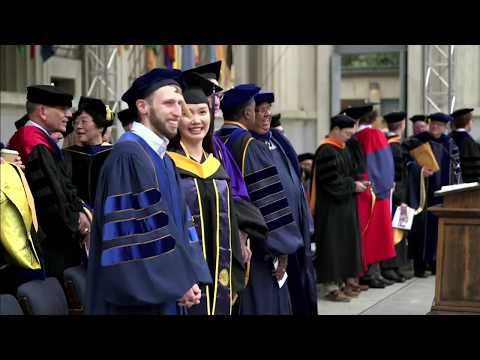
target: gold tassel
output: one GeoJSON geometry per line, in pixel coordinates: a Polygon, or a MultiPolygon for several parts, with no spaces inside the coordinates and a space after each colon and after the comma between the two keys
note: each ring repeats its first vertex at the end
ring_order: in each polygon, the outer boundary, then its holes
{"type": "Polygon", "coordinates": [[[115,111],[114,113],[109,106],[110,105],[106,105],[106,118],[107,122],[110,122],[114,120],[116,113],[115,115],[115,111]]]}

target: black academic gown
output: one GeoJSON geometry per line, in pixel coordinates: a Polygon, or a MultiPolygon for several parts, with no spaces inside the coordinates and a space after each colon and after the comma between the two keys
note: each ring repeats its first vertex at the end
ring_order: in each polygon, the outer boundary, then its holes
{"type": "Polygon", "coordinates": [[[63,284],[63,272],[66,268],[79,265],[83,251],[80,242],[80,236],[78,226],[79,214],[83,207],[83,202],[78,196],[75,188],[66,172],[64,160],[61,151],[49,136],[39,129],[32,126],[25,126],[17,131],[10,141],[10,147],[20,152],[22,159],[26,166],[25,174],[34,198],[39,225],[45,236],[40,244],[44,257],[46,274],[57,278],[63,284]]]}
{"type": "Polygon", "coordinates": [[[480,182],[480,144],[473,139],[468,132],[464,131],[453,131],[449,135],[455,142],[459,149],[460,155],[460,159],[462,174],[463,181],[466,183],[475,182],[480,182]]]}
{"type": "Polygon", "coordinates": [[[75,187],[68,178],[59,159],[54,156],[43,147],[39,146],[33,150],[28,162],[26,174],[35,202],[40,225],[46,237],[41,244],[45,258],[45,266],[47,275],[63,279],[63,271],[70,267],[79,265],[83,253],[78,228],[78,217],[83,208],[83,203],[77,195],[75,187]]]}
{"type": "Polygon", "coordinates": [[[94,146],[83,146],[73,145],[63,150],[67,172],[78,191],[78,195],[89,207],[93,208],[95,197],[97,184],[101,169],[103,164],[110,153],[112,146],[110,145],[104,146],[100,145],[94,146]]]}
{"type": "Polygon", "coordinates": [[[355,176],[357,169],[353,166],[349,151],[330,144],[322,144],[316,152],[313,169],[312,190],[311,195],[315,200],[314,206],[316,257],[317,280],[321,283],[337,282],[352,277],[356,277],[362,272],[361,243],[356,203],[355,182],[355,176]]]}
{"type": "Polygon", "coordinates": [[[203,253],[209,267],[213,280],[212,286],[202,285],[202,298],[201,303],[187,310],[187,314],[198,315],[231,315],[232,311],[233,300],[245,287],[244,280],[245,272],[241,250],[237,223],[233,209],[233,201],[229,179],[219,161],[211,155],[203,159],[201,164],[186,156],[182,148],[177,148],[168,153],[174,161],[181,180],[181,185],[184,192],[187,204],[191,210],[195,227],[202,243],[203,253]]]}
{"type": "Polygon", "coordinates": [[[349,152],[351,159],[351,163],[354,170],[353,174],[356,180],[363,180],[363,177],[360,175],[367,171],[367,167],[366,158],[361,146],[357,138],[353,136],[346,143],[347,149],[349,152]]]}

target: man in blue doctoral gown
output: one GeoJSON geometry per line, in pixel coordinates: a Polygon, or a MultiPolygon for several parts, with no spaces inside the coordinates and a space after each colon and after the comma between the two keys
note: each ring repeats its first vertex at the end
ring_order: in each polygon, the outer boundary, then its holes
{"type": "Polygon", "coordinates": [[[204,259],[198,237],[192,225],[192,217],[186,205],[174,164],[165,152],[169,139],[176,134],[184,100],[182,94],[183,83],[181,72],[176,70],[155,69],[135,80],[131,87],[121,98],[138,113],[138,121],[134,122],[131,131],[122,135],[104,165],[97,188],[94,223],[92,234],[88,272],[86,313],[91,314],[180,314],[183,309],[199,303],[201,295],[199,284],[211,284],[210,271],[204,259]]]}
{"type": "Polygon", "coordinates": [[[246,183],[250,198],[254,205],[259,208],[267,225],[269,232],[265,242],[251,242],[252,251],[251,268],[247,285],[240,299],[240,314],[291,314],[292,312],[287,283],[279,283],[278,280],[283,278],[286,269],[288,255],[293,254],[303,246],[303,240],[289,205],[290,200],[283,185],[273,157],[268,147],[263,141],[255,139],[247,129],[254,127],[255,119],[255,103],[254,96],[259,92],[260,88],[252,84],[242,84],[226,92],[220,104],[225,119],[224,126],[216,133],[225,143],[238,164],[246,183]]]}
{"type": "Polygon", "coordinates": [[[311,249],[311,238],[313,231],[313,220],[307,202],[302,182],[298,157],[292,145],[282,132],[272,127],[272,117],[271,106],[275,99],[273,92],[261,91],[254,98],[256,104],[255,111],[255,123],[250,132],[254,138],[264,143],[269,149],[274,163],[278,171],[280,179],[287,196],[289,207],[302,238],[303,246],[296,252],[288,256],[287,267],[289,289],[293,315],[317,315],[317,292],[315,276],[315,270],[313,266],[313,255],[311,249]]]}

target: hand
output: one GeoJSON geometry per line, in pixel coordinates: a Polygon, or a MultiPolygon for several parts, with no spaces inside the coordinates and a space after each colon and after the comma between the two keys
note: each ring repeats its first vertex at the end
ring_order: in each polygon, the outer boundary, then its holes
{"type": "Polygon", "coordinates": [[[248,234],[240,230],[239,229],[239,234],[240,242],[242,243],[246,243],[246,242],[248,238],[248,234]]]}
{"type": "Polygon", "coordinates": [[[196,302],[196,304],[199,304],[201,299],[201,291],[200,287],[196,284],[193,285],[192,290],[195,296],[196,302]]]}
{"type": "Polygon", "coordinates": [[[359,192],[358,193],[363,192],[368,189],[367,188],[367,187],[363,182],[359,181],[355,181],[355,192],[359,192]]]}
{"type": "Polygon", "coordinates": [[[250,249],[246,246],[246,242],[248,238],[248,234],[247,234],[244,232],[239,230],[239,234],[241,249],[242,257],[245,264],[248,264],[250,261],[252,253],[250,249]]]}
{"type": "MultiPolygon", "coordinates": [[[[23,170],[25,170],[25,166],[23,164],[23,162],[22,162],[20,157],[18,156],[13,163],[18,166],[23,170]]],[[[0,163],[2,164],[6,162],[6,160],[2,157],[0,157],[0,163]]]]}
{"type": "Polygon", "coordinates": [[[242,249],[242,257],[245,264],[249,264],[251,260],[252,253],[251,250],[245,245],[243,244],[241,245],[242,249]]]}
{"type": "Polygon", "coordinates": [[[82,236],[83,236],[87,235],[90,231],[90,227],[91,225],[89,220],[85,213],[84,214],[81,210],[79,213],[79,231],[82,236]]]}
{"type": "Polygon", "coordinates": [[[277,281],[280,281],[283,277],[286,271],[288,262],[288,255],[280,255],[278,259],[278,265],[277,269],[273,271],[273,275],[276,277],[277,281]]]}
{"type": "Polygon", "coordinates": [[[424,167],[425,168],[421,168],[423,169],[423,173],[424,177],[429,177],[435,173],[431,170],[424,167]]]}
{"type": "Polygon", "coordinates": [[[362,182],[367,188],[367,189],[371,187],[372,186],[372,182],[370,181],[364,181],[366,180],[362,181],[362,182]]]}
{"type": "Polygon", "coordinates": [[[24,166],[20,156],[17,156],[14,162],[14,164],[21,168],[23,170],[25,170],[25,166],[24,166]]]}
{"type": "Polygon", "coordinates": [[[82,237],[80,241],[82,249],[83,248],[85,248],[85,251],[87,255],[87,257],[89,256],[90,244],[90,233],[88,233],[82,237]]]}
{"type": "Polygon", "coordinates": [[[181,299],[178,300],[179,305],[188,307],[189,308],[196,304],[200,304],[201,294],[201,290],[197,284],[194,284],[193,287],[186,292],[181,299]]]}

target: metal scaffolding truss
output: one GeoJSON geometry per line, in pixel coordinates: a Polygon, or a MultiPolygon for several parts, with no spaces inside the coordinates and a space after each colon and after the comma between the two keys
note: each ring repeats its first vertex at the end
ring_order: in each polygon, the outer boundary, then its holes
{"type": "MultiPolygon", "coordinates": [[[[145,50],[145,46],[141,45],[83,45],[83,69],[84,83],[83,93],[87,96],[101,99],[107,104],[109,104],[114,112],[119,112],[122,108],[121,96],[128,87],[135,79],[146,71],[145,50]]],[[[115,122],[112,128],[112,138],[117,140],[123,131],[119,122],[115,122]]]]}
{"type": "Polygon", "coordinates": [[[429,114],[433,112],[438,112],[451,113],[455,105],[454,80],[454,57],[455,45],[424,45],[425,70],[424,89],[424,103],[425,113],[429,114]]]}
{"type": "Polygon", "coordinates": [[[133,80],[145,71],[145,51],[144,46],[138,45],[132,45],[127,49],[123,48],[123,45],[84,45],[83,58],[85,82],[84,92],[87,96],[99,98],[111,105],[113,111],[119,111],[121,102],[120,98],[125,89],[125,74],[126,76],[127,84],[131,84],[133,80]],[[126,64],[122,57],[126,55],[126,64]]]}
{"type": "Polygon", "coordinates": [[[139,76],[147,71],[145,53],[145,45],[132,45],[132,46],[128,54],[128,62],[127,66],[128,76],[128,83],[130,84],[139,76]]]}
{"type": "Polygon", "coordinates": [[[115,109],[118,107],[119,93],[117,77],[117,63],[118,45],[84,45],[84,51],[85,85],[84,92],[86,96],[99,98],[111,105],[115,109]]]}

